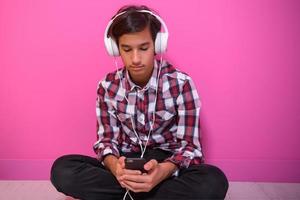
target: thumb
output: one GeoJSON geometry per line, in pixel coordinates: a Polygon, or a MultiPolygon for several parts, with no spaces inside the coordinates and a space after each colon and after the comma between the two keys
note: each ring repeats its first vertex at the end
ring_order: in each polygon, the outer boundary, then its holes
{"type": "Polygon", "coordinates": [[[144,165],[144,169],[147,171],[149,171],[153,169],[157,166],[158,162],[154,159],[152,159],[144,165]]]}

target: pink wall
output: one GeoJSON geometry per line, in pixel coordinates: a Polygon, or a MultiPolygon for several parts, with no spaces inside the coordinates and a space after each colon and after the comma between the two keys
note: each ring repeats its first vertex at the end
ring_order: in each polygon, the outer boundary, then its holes
{"type": "MultiPolygon", "coordinates": [[[[261,181],[300,182],[299,126],[300,122],[300,68],[300,43],[299,2],[290,0],[216,1],[199,1],[195,0],[181,1],[149,1],[140,1],[156,9],[166,21],[170,31],[169,50],[166,57],[180,69],[190,74],[195,81],[203,102],[201,117],[203,141],[207,161],[221,167],[231,180],[246,181],[261,181]]],[[[97,82],[108,72],[114,69],[112,59],[107,56],[102,41],[104,28],[112,14],[122,5],[133,1],[116,1],[48,0],[41,1],[1,0],[0,5],[0,138],[0,179],[48,179],[50,165],[57,156],[70,153],[79,153],[93,156],[92,145],[96,138],[95,98],[97,82]]]]}

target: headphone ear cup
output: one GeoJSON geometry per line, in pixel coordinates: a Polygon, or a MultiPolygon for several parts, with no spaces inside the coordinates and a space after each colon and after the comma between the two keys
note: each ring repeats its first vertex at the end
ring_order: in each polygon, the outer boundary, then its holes
{"type": "Polygon", "coordinates": [[[110,37],[106,37],[104,41],[105,45],[107,51],[110,56],[119,56],[119,52],[118,47],[115,41],[110,37]]]}
{"type": "Polygon", "coordinates": [[[156,36],[155,43],[155,53],[158,54],[165,53],[167,48],[168,36],[168,34],[162,32],[158,32],[156,36]]]}

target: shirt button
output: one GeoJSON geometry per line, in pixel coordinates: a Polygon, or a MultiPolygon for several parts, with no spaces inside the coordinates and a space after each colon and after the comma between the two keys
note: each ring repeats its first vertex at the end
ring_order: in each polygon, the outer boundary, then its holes
{"type": "Polygon", "coordinates": [[[145,118],[144,114],[143,116],[142,114],[139,118],[139,122],[144,124],[145,118]]]}

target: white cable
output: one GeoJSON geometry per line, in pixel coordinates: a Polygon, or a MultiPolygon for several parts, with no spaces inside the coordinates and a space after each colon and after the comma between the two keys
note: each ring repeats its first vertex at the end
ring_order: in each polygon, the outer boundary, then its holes
{"type": "Polygon", "coordinates": [[[162,66],[162,54],[160,57],[160,61],[158,74],[157,78],[156,93],[154,103],[154,109],[153,114],[152,121],[150,121],[150,130],[148,134],[144,149],[143,150],[141,156],[141,158],[143,158],[145,151],[146,153],[147,146],[151,133],[152,132],[155,120],[156,116],[155,118],[156,107],[158,92],[159,78],[162,66]]]}
{"type": "MultiPolygon", "coordinates": [[[[162,54],[160,57],[159,69],[157,77],[156,93],[154,103],[154,110],[152,114],[152,121],[151,119],[149,123],[150,125],[150,129],[148,133],[146,142],[143,148],[142,143],[142,141],[136,131],[136,129],[135,124],[133,120],[132,115],[130,115],[131,122],[135,136],[137,137],[138,143],[141,149],[141,158],[143,158],[143,156],[146,151],[147,146],[153,127],[155,120],[156,117],[155,116],[156,105],[157,101],[158,91],[159,78],[161,70],[163,63],[162,54]]],[[[116,57],[114,57],[115,64],[117,72],[117,74],[120,80],[121,85],[120,83],[122,89],[125,90],[125,89],[123,86],[122,80],[118,70],[119,70],[118,65],[118,63],[116,57]]],[[[127,103],[129,104],[129,101],[125,94],[124,97],[127,103]]]]}
{"type": "MultiPolygon", "coordinates": [[[[114,59],[116,70],[116,72],[120,80],[120,82],[121,88],[125,90],[123,86],[122,80],[120,75],[119,72],[118,63],[116,58],[114,55],[114,59]]],[[[123,200],[126,200],[126,196],[129,195],[130,199],[133,200],[134,200],[130,193],[129,189],[126,189],[126,192],[123,197],[123,200]]],[[[129,104],[129,101],[127,97],[126,96],[126,92],[124,96],[124,97],[128,104],[129,104]]],[[[130,116],[132,125],[133,125],[132,116],[130,116]]],[[[143,148],[140,142],[139,142],[141,150],[142,148],[143,150],[143,148]]],[[[137,135],[134,127],[133,126],[134,132],[137,135]]],[[[139,140],[139,137],[138,138],[139,140]]]]}
{"type": "Polygon", "coordinates": [[[123,200],[125,200],[127,195],[128,194],[131,199],[132,200],[134,200],[132,196],[129,191],[129,189],[127,189],[125,195],[123,196],[123,200]]]}
{"type": "MultiPolygon", "coordinates": [[[[120,78],[121,87],[125,92],[125,87],[123,87],[123,85],[121,77],[119,73],[118,63],[116,57],[114,57],[115,66],[116,68],[116,72],[118,76],[119,80],[120,78]]],[[[126,94],[124,94],[124,97],[127,103],[129,104],[129,101],[127,97],[126,98],[126,94]]]]}
{"type": "MultiPolygon", "coordinates": [[[[142,145],[142,142],[139,137],[136,131],[135,123],[134,122],[132,116],[130,116],[131,122],[133,129],[134,132],[136,137],[137,137],[138,142],[139,146],[140,144],[141,152],[144,152],[144,149],[142,145]]],[[[142,156],[141,157],[142,159],[142,156]]]]}
{"type": "MultiPolygon", "coordinates": [[[[143,158],[144,154],[146,151],[149,139],[150,139],[151,132],[152,132],[156,116],[155,118],[155,116],[157,99],[158,93],[159,78],[160,76],[161,70],[163,63],[162,54],[160,57],[159,69],[157,77],[156,92],[154,103],[154,109],[152,115],[153,115],[152,118],[149,123],[150,129],[148,133],[146,142],[143,148],[142,141],[136,131],[136,129],[135,124],[133,120],[132,115],[130,115],[131,122],[133,129],[133,133],[134,131],[136,138],[137,136],[138,143],[141,149],[141,156],[139,157],[143,158]]],[[[116,69],[116,72],[120,80],[121,89],[122,88],[125,92],[125,89],[123,86],[122,80],[120,75],[119,72],[118,63],[116,57],[114,56],[115,65],[116,69]]],[[[130,193],[130,192],[127,188],[126,192],[123,197],[123,200],[125,200],[127,195],[129,195],[130,199],[133,200],[134,200],[130,193]]],[[[129,104],[129,101],[127,97],[126,96],[126,92],[124,96],[124,97],[127,103],[129,104]]]]}

